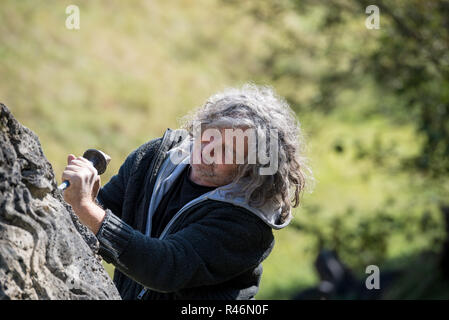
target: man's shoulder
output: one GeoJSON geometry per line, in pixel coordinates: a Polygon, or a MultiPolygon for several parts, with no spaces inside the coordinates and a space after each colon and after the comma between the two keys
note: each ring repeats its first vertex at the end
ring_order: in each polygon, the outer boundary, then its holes
{"type": "Polygon", "coordinates": [[[152,139],[148,141],[141,145],[133,151],[133,153],[137,161],[146,157],[154,154],[156,151],[162,147],[166,147],[164,149],[159,151],[165,151],[170,149],[181,142],[187,134],[186,130],[180,129],[173,129],[167,128],[163,135],[160,137],[152,139]]]}
{"type": "Polygon", "coordinates": [[[131,176],[132,175],[141,170],[139,169],[146,169],[151,162],[160,154],[164,156],[167,152],[181,141],[185,136],[185,130],[179,129],[175,130],[168,128],[161,137],[151,139],[141,145],[135,149],[130,153],[125,161],[124,165],[127,169],[131,176]]]}

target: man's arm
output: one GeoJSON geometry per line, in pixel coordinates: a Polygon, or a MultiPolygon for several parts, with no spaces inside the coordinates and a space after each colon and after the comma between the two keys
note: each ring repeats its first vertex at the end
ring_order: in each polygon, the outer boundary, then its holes
{"type": "Polygon", "coordinates": [[[152,238],[137,231],[107,210],[107,215],[97,235],[103,253],[103,257],[107,262],[112,263],[123,273],[137,282],[153,290],[161,292],[172,292],[191,287],[212,285],[226,281],[260,264],[270,252],[274,244],[274,239],[270,228],[263,223],[259,218],[241,209],[225,207],[210,209],[207,215],[177,232],[169,235],[163,239],[152,238]]]}
{"type": "Polygon", "coordinates": [[[95,203],[92,201],[83,204],[75,208],[72,205],[72,207],[82,223],[90,229],[96,236],[106,215],[105,211],[95,203]]]}
{"type": "Polygon", "coordinates": [[[106,212],[95,203],[95,198],[100,186],[100,178],[97,173],[91,162],[81,156],[77,158],[73,155],[69,155],[67,160],[68,164],[62,175],[62,181],[68,180],[70,184],[68,188],[64,190],[64,198],[66,202],[70,204],[82,223],[86,226],[95,234],[97,233],[104,219],[106,212]]]}
{"type": "Polygon", "coordinates": [[[120,168],[118,173],[112,177],[104,187],[100,189],[100,178],[97,173],[91,162],[81,157],[76,158],[74,155],[69,155],[67,160],[68,164],[63,173],[62,180],[66,180],[70,181],[70,185],[64,192],[64,198],[66,202],[70,204],[82,223],[90,229],[96,235],[106,214],[102,208],[96,204],[94,199],[96,198],[103,207],[108,208],[113,211],[116,215],[121,216],[124,196],[130,169],[135,159],[136,149],[127,158],[120,168]]]}

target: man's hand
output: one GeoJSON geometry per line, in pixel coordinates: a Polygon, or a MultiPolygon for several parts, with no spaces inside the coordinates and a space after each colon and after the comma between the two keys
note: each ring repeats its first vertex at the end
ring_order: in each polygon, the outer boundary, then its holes
{"type": "Polygon", "coordinates": [[[80,219],[82,223],[87,226],[96,234],[104,218],[105,214],[104,210],[97,206],[94,201],[98,193],[100,186],[100,177],[90,161],[82,157],[76,158],[73,154],[69,155],[67,160],[68,164],[65,169],[62,175],[62,180],[68,180],[70,184],[68,188],[64,191],[64,200],[71,205],[73,209],[80,219]]]}

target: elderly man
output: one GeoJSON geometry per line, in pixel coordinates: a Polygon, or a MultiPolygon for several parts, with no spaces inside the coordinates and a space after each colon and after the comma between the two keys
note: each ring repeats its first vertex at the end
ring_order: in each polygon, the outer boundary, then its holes
{"type": "Polygon", "coordinates": [[[274,244],[272,229],[280,229],[288,225],[291,219],[291,208],[299,205],[299,196],[305,185],[306,169],[301,148],[302,137],[299,124],[287,103],[267,87],[246,85],[239,89],[229,89],[213,96],[200,108],[185,120],[184,129],[167,130],[162,137],[145,143],[130,154],[115,176],[101,189],[98,175],[90,162],[83,158],[70,155],[62,179],[70,181],[70,187],[64,191],[64,198],[72,207],[82,222],[96,234],[100,244],[100,253],[105,260],[115,266],[114,281],[123,299],[253,299],[257,293],[262,271],[262,262],[270,253],[274,244]]]}

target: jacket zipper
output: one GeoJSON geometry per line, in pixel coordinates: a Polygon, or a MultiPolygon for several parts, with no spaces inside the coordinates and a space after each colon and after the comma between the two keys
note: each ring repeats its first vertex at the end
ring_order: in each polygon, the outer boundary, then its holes
{"type": "MultiPolygon", "coordinates": [[[[155,169],[157,166],[158,162],[160,162],[161,156],[161,149],[162,151],[165,146],[163,145],[166,144],[167,138],[168,135],[171,134],[171,130],[170,132],[166,131],[163,137],[160,145],[158,149],[157,148],[156,159],[152,162],[149,172],[150,170],[150,178],[147,185],[150,186],[152,185],[155,179],[154,174],[155,169]]],[[[146,202],[144,208],[148,208],[151,197],[148,197],[146,202]]],[[[145,231],[142,224],[139,229],[143,231],[144,233],[145,231]]],[[[146,221],[145,219],[142,221],[146,221]]]]}
{"type": "MultiPolygon", "coordinates": [[[[207,195],[206,197],[202,198],[199,200],[195,201],[196,199],[191,201],[179,210],[175,215],[169,222],[164,229],[158,239],[161,241],[168,232],[170,227],[173,225],[174,221],[178,219],[181,214],[185,212],[185,211],[202,202],[208,200],[208,199],[207,195]]],[[[141,300],[146,293],[148,289],[148,288],[144,287],[141,291],[137,297],[138,300],[141,300]]]]}
{"type": "MultiPolygon", "coordinates": [[[[203,200],[207,200],[207,196],[198,201],[193,200],[193,201],[187,204],[177,212],[175,216],[171,219],[159,237],[159,239],[162,239],[168,231],[168,229],[173,223],[181,214],[183,212],[197,203],[199,203],[203,201],[203,200]]],[[[152,164],[150,171],[151,176],[149,184],[150,185],[152,184],[155,178],[154,175],[154,170],[161,157],[161,152],[160,152],[164,146],[166,142],[168,134],[169,134],[173,133],[171,131],[165,133],[162,140],[157,152],[157,157],[153,163],[152,164]]],[[[144,287],[138,295],[136,299],[141,300],[145,294],[147,292],[148,288],[144,287]]],[[[146,200],[145,208],[147,208],[151,199],[149,196],[147,202],[146,200]]]]}
{"type": "MultiPolygon", "coordinates": [[[[150,169],[150,181],[148,181],[148,185],[151,186],[155,179],[154,174],[155,168],[157,163],[160,162],[161,155],[161,151],[165,146],[168,134],[171,134],[171,132],[166,131],[163,137],[160,145],[158,149],[157,150],[156,159],[152,163],[150,169]]],[[[147,288],[144,287],[138,295],[136,299],[141,300],[147,291],[147,288]]],[[[147,208],[151,197],[148,197],[148,199],[145,204],[144,208],[147,208]]]]}
{"type": "Polygon", "coordinates": [[[194,200],[187,204],[176,213],[175,215],[169,222],[164,229],[159,237],[160,240],[162,240],[167,233],[168,233],[169,229],[173,224],[176,219],[178,219],[178,217],[188,209],[208,199],[207,195],[206,197],[202,198],[201,199],[196,201],[194,200]]]}

